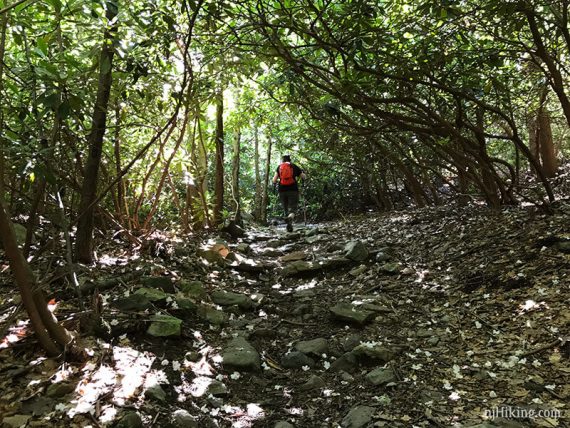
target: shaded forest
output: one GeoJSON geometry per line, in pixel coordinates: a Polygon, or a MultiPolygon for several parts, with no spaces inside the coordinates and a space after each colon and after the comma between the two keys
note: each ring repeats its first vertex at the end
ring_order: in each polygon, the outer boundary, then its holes
{"type": "Polygon", "coordinates": [[[280,0],[236,1],[0,0],[0,332],[0,383],[7,395],[0,402],[0,420],[6,427],[35,426],[314,427],[569,426],[570,368],[569,258],[570,251],[568,162],[570,121],[568,0],[465,1],[280,0]],[[296,209],[283,208],[284,154],[304,173],[295,177],[296,209]],[[518,416],[504,417],[505,409],[519,409],[518,416]]]}

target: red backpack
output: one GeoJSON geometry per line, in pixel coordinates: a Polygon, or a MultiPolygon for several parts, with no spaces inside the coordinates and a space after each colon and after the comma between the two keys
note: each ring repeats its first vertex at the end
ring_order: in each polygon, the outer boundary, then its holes
{"type": "Polygon", "coordinates": [[[279,167],[279,172],[280,184],[286,186],[291,185],[295,183],[294,173],[294,169],[291,163],[289,162],[284,162],[286,163],[281,163],[279,167]]]}

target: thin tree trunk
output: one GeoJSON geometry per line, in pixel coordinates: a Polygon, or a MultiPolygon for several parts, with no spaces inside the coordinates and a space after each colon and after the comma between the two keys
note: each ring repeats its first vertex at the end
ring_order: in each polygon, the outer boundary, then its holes
{"type": "Polygon", "coordinates": [[[233,141],[233,148],[232,171],[232,195],[234,203],[234,213],[235,211],[234,220],[236,223],[241,224],[241,210],[240,195],[239,184],[240,162],[240,152],[241,134],[241,130],[237,128],[236,134],[233,141]]]}
{"type": "Polygon", "coordinates": [[[268,146],[266,160],[265,171],[264,184],[262,192],[261,213],[261,220],[266,223],[267,219],[267,213],[268,193],[268,189],[270,177],[271,169],[270,171],[271,165],[271,161],[272,139],[270,135],[269,137],[268,146]]]}
{"type": "Polygon", "coordinates": [[[551,178],[556,175],[558,168],[558,162],[552,134],[550,114],[543,103],[538,112],[537,122],[538,126],[538,146],[539,146],[541,162],[544,174],[546,177],[551,178]]]}
{"type": "Polygon", "coordinates": [[[259,131],[256,123],[254,126],[254,158],[255,180],[255,186],[254,213],[254,218],[259,221],[261,217],[261,210],[262,190],[260,168],[259,143],[259,131]]]}
{"type": "Polygon", "coordinates": [[[115,20],[118,12],[116,3],[110,1],[106,3],[107,10],[106,15],[108,23],[105,32],[100,56],[98,88],[92,120],[91,131],[89,138],[89,155],[85,166],[79,211],[79,218],[76,235],[75,257],[79,262],[89,263],[93,262],[93,245],[94,209],[98,180],[98,174],[102,156],[103,140],[106,129],[107,112],[112,82],[112,70],[114,51],[113,45],[116,37],[117,24],[115,20]]]}
{"type": "Polygon", "coordinates": [[[215,192],[214,221],[215,225],[219,225],[222,221],[222,214],[224,203],[224,140],[223,117],[223,111],[224,107],[223,102],[223,90],[218,92],[216,102],[216,119],[215,142],[216,151],[215,152],[216,159],[215,192]]]}
{"type": "MultiPolygon", "coordinates": [[[[4,13],[0,19],[0,97],[3,97],[4,82],[3,81],[5,48],[8,23],[8,13],[4,13]]],[[[0,110],[0,196],[4,198],[6,169],[5,152],[6,146],[4,136],[4,121],[3,110],[0,110]]]]}
{"type": "MultiPolygon", "coordinates": [[[[34,296],[34,288],[36,284],[35,278],[26,260],[23,256],[18,247],[13,226],[2,195],[0,193],[0,236],[2,241],[6,256],[10,264],[10,267],[20,291],[22,302],[30,318],[31,324],[40,344],[49,356],[59,356],[61,349],[51,336],[38,309],[37,303],[41,304],[34,296]]],[[[43,302],[46,307],[47,311],[47,304],[43,302]]]]}
{"type": "Polygon", "coordinates": [[[121,161],[121,138],[120,134],[122,122],[122,111],[118,100],[115,105],[115,122],[114,145],[114,152],[116,172],[117,176],[119,179],[116,190],[117,196],[117,216],[123,224],[127,217],[125,216],[127,209],[125,185],[124,179],[120,175],[122,170],[121,161]]]}

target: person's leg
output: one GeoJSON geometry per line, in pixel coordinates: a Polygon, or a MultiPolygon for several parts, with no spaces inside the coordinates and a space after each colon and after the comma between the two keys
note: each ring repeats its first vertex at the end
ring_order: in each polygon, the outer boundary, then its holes
{"type": "Polygon", "coordinates": [[[279,192],[280,199],[282,204],[285,215],[286,218],[288,214],[289,202],[287,192],[279,192]]]}
{"type": "Polygon", "coordinates": [[[290,191],[292,192],[288,192],[287,199],[288,204],[287,225],[287,231],[292,232],[294,227],[292,226],[295,215],[297,209],[299,198],[299,193],[295,191],[290,191]]]}

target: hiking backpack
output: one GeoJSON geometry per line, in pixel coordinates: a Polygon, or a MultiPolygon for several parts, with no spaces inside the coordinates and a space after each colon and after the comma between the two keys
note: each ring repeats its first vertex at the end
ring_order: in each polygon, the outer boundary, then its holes
{"type": "Polygon", "coordinates": [[[279,171],[280,185],[286,186],[291,185],[295,183],[294,173],[294,169],[291,163],[290,162],[286,162],[279,165],[279,171]]]}

